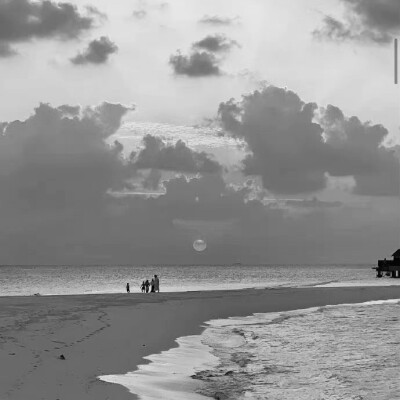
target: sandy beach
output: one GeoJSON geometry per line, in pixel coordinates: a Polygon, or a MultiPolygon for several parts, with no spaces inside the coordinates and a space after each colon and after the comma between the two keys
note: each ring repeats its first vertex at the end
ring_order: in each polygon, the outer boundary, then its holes
{"type": "Polygon", "coordinates": [[[249,315],[253,313],[282,311],[319,306],[400,298],[400,287],[321,288],[275,289],[173,293],[148,295],[136,294],[124,294],[57,296],[0,297],[0,400],[73,399],[120,400],[137,398],[122,386],[101,381],[96,377],[100,375],[121,374],[135,370],[138,364],[143,364],[143,357],[174,347],[176,338],[200,333],[204,322],[210,319],[249,315]],[[62,354],[66,360],[58,358],[62,354]]]}

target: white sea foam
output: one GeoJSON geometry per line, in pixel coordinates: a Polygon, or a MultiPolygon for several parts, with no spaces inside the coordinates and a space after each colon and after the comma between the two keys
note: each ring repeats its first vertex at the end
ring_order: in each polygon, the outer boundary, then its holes
{"type": "Polygon", "coordinates": [[[339,281],[335,281],[327,283],[324,283],[313,285],[315,287],[363,287],[368,286],[366,287],[375,286],[400,286],[400,280],[391,278],[378,279],[373,280],[372,279],[368,280],[361,280],[339,281]]]}
{"type": "Polygon", "coordinates": [[[210,321],[209,326],[203,333],[203,342],[208,344],[220,360],[220,364],[215,372],[202,372],[198,375],[212,376],[201,393],[209,395],[217,391],[223,392],[230,400],[240,399],[309,400],[332,399],[339,400],[389,400],[400,399],[400,384],[398,380],[398,370],[400,363],[400,324],[399,311],[400,299],[395,299],[352,304],[344,304],[274,313],[258,314],[249,317],[210,321]],[[226,337],[239,336],[241,340],[232,346],[233,340],[227,341],[226,337]]]}
{"type": "Polygon", "coordinates": [[[207,397],[195,392],[202,383],[194,380],[190,377],[198,371],[215,367],[218,363],[218,359],[211,354],[211,349],[206,345],[202,343],[202,337],[199,335],[182,337],[177,339],[178,347],[165,351],[161,353],[145,357],[150,363],[139,366],[137,371],[128,373],[124,375],[114,375],[100,376],[100,379],[107,382],[120,384],[126,387],[133,393],[138,395],[140,399],[147,400],[201,400],[207,397]]]}
{"type": "Polygon", "coordinates": [[[352,304],[334,305],[274,313],[258,313],[250,316],[211,320],[201,335],[184,337],[177,340],[179,346],[157,355],[147,357],[150,363],[139,367],[137,371],[125,375],[100,377],[106,381],[122,384],[145,400],[156,399],[200,399],[214,397],[215,393],[221,393],[231,400],[239,399],[310,400],[332,399],[337,400],[400,400],[400,383],[398,379],[398,370],[400,363],[400,299],[391,299],[352,304]],[[193,375],[198,379],[191,379],[193,375]]]}

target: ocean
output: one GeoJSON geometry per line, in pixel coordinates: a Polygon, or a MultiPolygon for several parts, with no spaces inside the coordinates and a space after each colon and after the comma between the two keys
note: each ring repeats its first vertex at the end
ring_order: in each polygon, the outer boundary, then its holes
{"type": "Polygon", "coordinates": [[[373,265],[261,265],[253,266],[249,265],[205,266],[157,266],[153,265],[139,266],[0,266],[0,296],[58,295],[106,293],[116,293],[125,292],[126,282],[130,282],[131,292],[139,292],[141,282],[146,279],[150,279],[156,273],[160,278],[160,289],[164,292],[206,290],[217,290],[251,288],[278,287],[327,286],[353,286],[386,285],[400,284],[400,279],[383,278],[375,279],[375,271],[371,269],[373,265]]]}
{"type": "Polygon", "coordinates": [[[400,382],[398,378],[400,362],[400,299],[392,300],[321,307],[285,312],[255,314],[251,316],[208,321],[202,334],[179,338],[177,347],[161,353],[147,357],[150,363],[138,366],[138,370],[124,375],[104,376],[100,378],[106,381],[121,384],[144,400],[199,400],[203,399],[256,400],[400,400],[400,382]]]}
{"type": "MultiPolygon", "coordinates": [[[[400,364],[400,299],[348,305],[329,306],[284,312],[257,314],[245,317],[214,320],[206,322],[202,334],[177,338],[177,346],[158,354],[149,355],[146,362],[133,371],[123,375],[100,376],[102,380],[123,385],[144,400],[258,399],[293,400],[400,400],[400,382],[398,375],[400,364]]],[[[189,266],[0,266],[0,296],[58,295],[124,292],[126,283],[131,283],[131,292],[139,292],[140,283],[155,274],[160,275],[162,292],[276,287],[400,285],[400,279],[385,278],[377,279],[371,265],[267,265],[189,266]]]]}

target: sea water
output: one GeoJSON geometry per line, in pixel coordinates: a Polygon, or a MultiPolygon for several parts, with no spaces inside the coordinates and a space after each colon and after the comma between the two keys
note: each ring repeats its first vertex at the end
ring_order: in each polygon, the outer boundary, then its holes
{"type": "Polygon", "coordinates": [[[357,304],[328,306],[284,312],[257,314],[251,316],[208,321],[203,334],[178,339],[178,347],[148,358],[151,364],[139,366],[138,370],[126,375],[101,377],[102,379],[124,385],[143,400],[162,399],[185,399],[189,400],[213,398],[225,399],[324,400],[400,400],[400,300],[385,300],[357,304]],[[167,390],[154,393],[149,388],[175,388],[172,393],[167,390]],[[174,376],[175,368],[180,371],[174,376]]]}
{"type": "Polygon", "coordinates": [[[42,295],[90,294],[99,293],[116,293],[124,291],[126,283],[130,282],[131,292],[139,292],[141,282],[146,279],[150,279],[155,273],[160,277],[161,291],[166,292],[200,290],[217,290],[250,288],[302,286],[320,286],[329,285],[333,286],[388,285],[400,284],[400,279],[383,278],[375,279],[376,272],[371,269],[374,265],[243,265],[163,266],[157,265],[135,266],[120,266],[116,265],[96,266],[0,266],[0,296],[32,295],[38,293],[42,295]]]}

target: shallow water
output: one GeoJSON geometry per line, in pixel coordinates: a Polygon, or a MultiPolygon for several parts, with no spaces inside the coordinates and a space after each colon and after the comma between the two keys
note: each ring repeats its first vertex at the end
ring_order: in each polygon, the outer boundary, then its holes
{"type": "Polygon", "coordinates": [[[38,293],[43,295],[66,294],[116,293],[125,291],[125,286],[128,281],[131,286],[131,292],[139,292],[140,283],[145,279],[150,279],[155,273],[161,277],[161,291],[167,292],[197,290],[211,290],[292,286],[327,285],[335,286],[384,285],[400,284],[400,279],[383,278],[375,279],[375,271],[371,269],[372,265],[277,265],[253,266],[249,265],[203,266],[110,266],[0,266],[0,296],[11,295],[31,295],[38,293]]]}
{"type": "Polygon", "coordinates": [[[107,382],[123,385],[129,389],[132,393],[139,394],[141,399],[146,400],[198,400],[207,399],[207,397],[198,393],[200,384],[190,377],[197,371],[202,368],[212,368],[218,365],[219,359],[210,353],[212,349],[202,343],[202,336],[188,336],[177,339],[178,347],[172,349],[161,353],[145,357],[150,363],[139,366],[137,371],[123,375],[117,375],[101,376],[100,379],[107,382]]]}
{"type": "Polygon", "coordinates": [[[209,321],[201,335],[178,339],[179,346],[157,355],[148,357],[150,364],[139,367],[138,371],[127,374],[106,377],[107,381],[122,384],[145,400],[156,399],[192,399],[215,398],[216,393],[223,399],[325,400],[400,400],[400,383],[398,376],[400,365],[400,300],[387,300],[348,305],[330,306],[275,313],[257,314],[250,316],[209,321]],[[162,392],[172,381],[175,393],[162,392]],[[156,387],[160,390],[153,397],[148,388],[156,387]],[[195,383],[190,385],[190,375],[195,383]],[[178,370],[177,374],[170,372],[178,370]]]}
{"type": "MultiPolygon", "coordinates": [[[[257,314],[251,317],[211,321],[203,334],[202,342],[213,348],[213,353],[221,360],[218,368],[212,370],[212,378],[206,378],[207,388],[201,392],[209,395],[218,391],[225,393],[231,399],[318,400],[322,399],[383,400],[400,399],[400,382],[398,378],[400,367],[400,300],[349,305],[331,306],[280,313],[257,314]]],[[[210,371],[199,371],[198,376],[202,379],[204,374],[210,376],[210,371]]]]}

